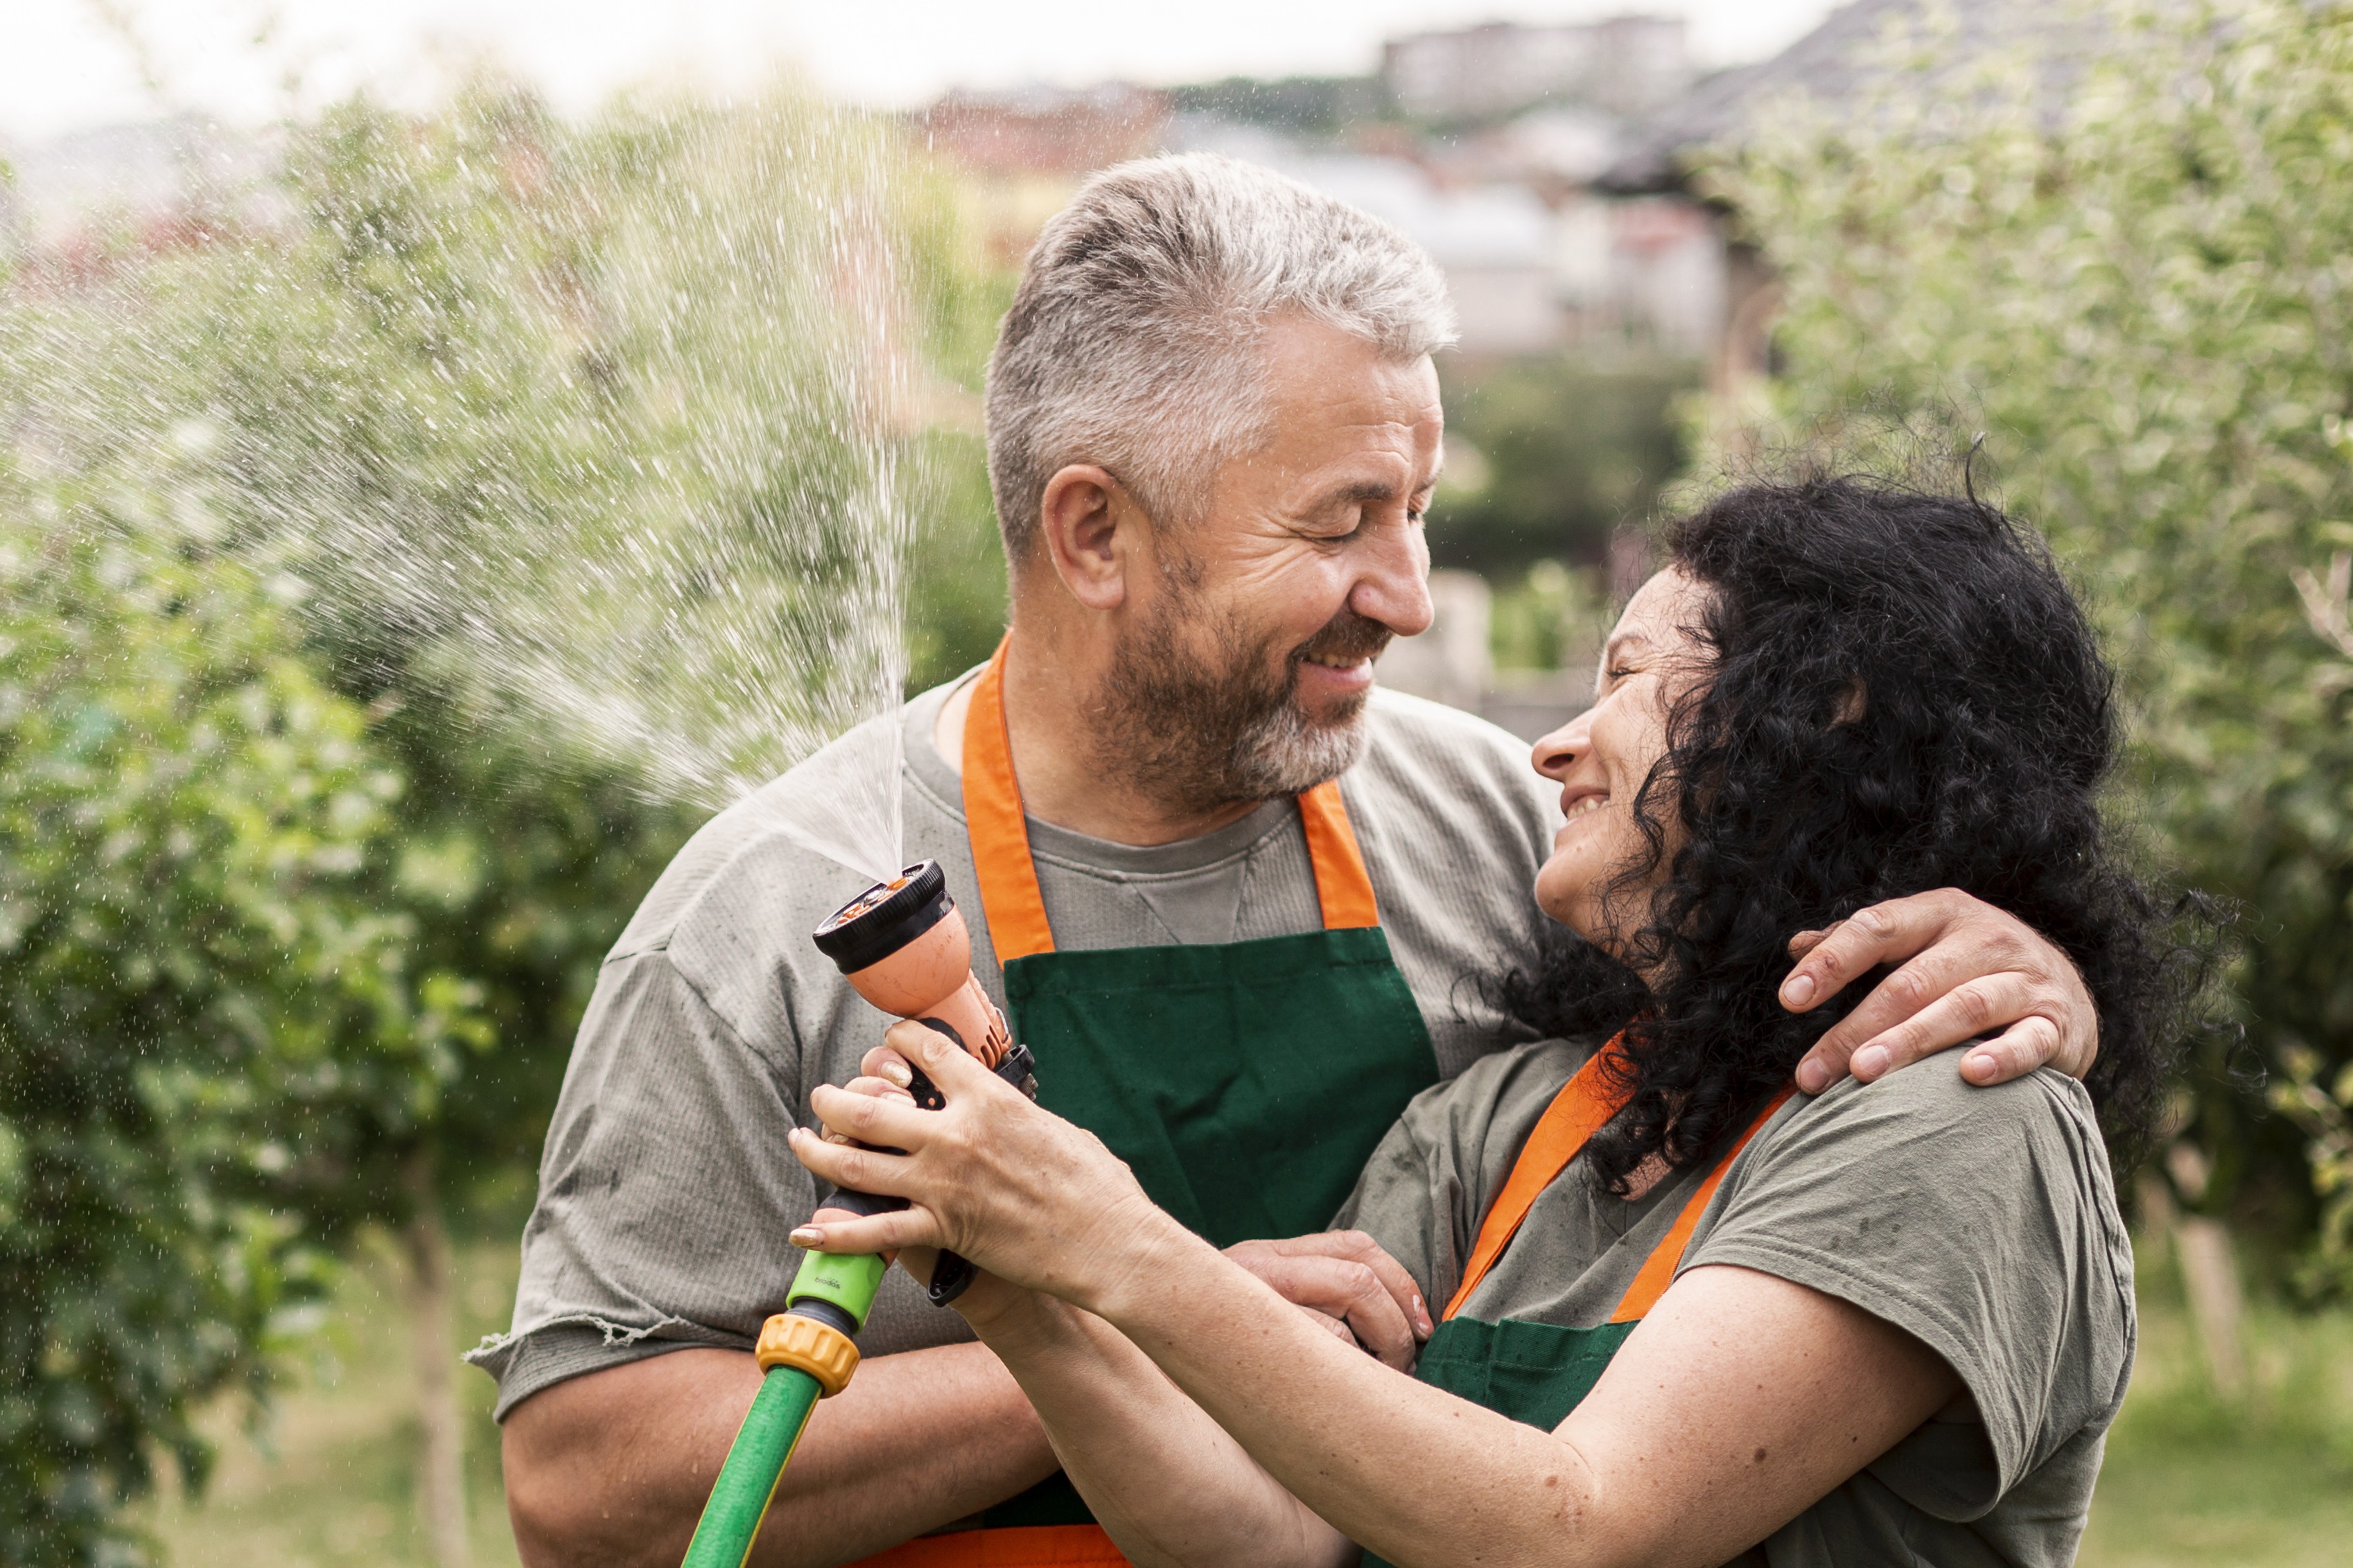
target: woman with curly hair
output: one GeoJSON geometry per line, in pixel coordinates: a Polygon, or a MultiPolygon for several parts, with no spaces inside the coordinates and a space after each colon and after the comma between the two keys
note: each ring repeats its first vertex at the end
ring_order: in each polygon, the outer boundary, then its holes
{"type": "Polygon", "coordinates": [[[818,1114],[863,1149],[797,1133],[795,1151],[820,1177],[913,1201],[902,1213],[809,1226],[793,1239],[837,1252],[951,1246],[990,1271],[957,1305],[1029,1393],[1071,1478],[1126,1557],[1140,1563],[2063,1563],[2072,1559],[2134,1352],[2131,1259],[2102,1136],[2130,1142],[2155,1101],[2186,982],[2152,897],[2116,859],[2098,807],[2116,744],[2112,679],[2080,609],[2041,546],[1981,502],[1830,480],[1740,489],[1678,526],[1669,565],[1637,594],[1607,645],[1593,708],[1535,748],[1567,816],[1535,893],[1577,936],[1550,973],[1509,976],[1505,991],[1554,1037],[1489,1058],[1415,1100],[1378,1150],[1337,1223],[1366,1232],[1409,1276],[1409,1301],[1443,1304],[1410,1379],[1345,1345],[1156,1208],[1096,1140],[1026,1102],[925,1029],[902,1024],[850,1089],[819,1090],[818,1114]],[[2049,934],[2077,964],[2100,1010],[2101,1060],[2085,1086],[2046,1070],[1994,1089],[1966,1089],[1951,1056],[1806,1097],[1789,1075],[1830,1018],[1778,1005],[1793,931],[1825,927],[1878,900],[1958,887],[2049,934]],[[908,1059],[948,1095],[944,1111],[903,1103],[908,1059]]]}

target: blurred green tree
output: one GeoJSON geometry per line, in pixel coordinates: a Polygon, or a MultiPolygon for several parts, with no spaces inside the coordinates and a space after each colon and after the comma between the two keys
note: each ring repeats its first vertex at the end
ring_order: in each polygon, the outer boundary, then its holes
{"type": "MultiPolygon", "coordinates": [[[[421,1513],[443,1562],[464,1552],[444,1209],[527,1178],[600,957],[694,818],[897,693],[907,676],[959,668],[986,653],[1002,625],[1002,586],[969,412],[1002,284],[971,264],[934,175],[908,160],[890,127],[782,94],[734,110],[686,101],[622,104],[580,126],[558,121],[530,97],[481,82],[422,119],[354,101],[290,132],[283,180],[262,204],[230,202],[152,243],[100,249],[70,268],[25,267],[0,295],[0,398],[29,487],[10,503],[30,558],[64,550],[155,562],[240,588],[266,615],[212,617],[156,653],[201,685],[223,620],[344,718],[380,789],[344,889],[432,987],[371,1034],[312,1030],[332,1095],[294,1100],[257,1083],[254,1103],[297,1152],[268,1190],[287,1257],[373,1222],[398,1227],[414,1268],[421,1513]]],[[[190,1331],[259,1382],[275,1342],[207,1295],[189,1296],[190,1331]]],[[[157,1438],[196,1454],[182,1405],[125,1410],[118,1449],[157,1438]]],[[[244,1003],[263,1025],[306,1016],[296,954],[244,1003]]],[[[202,770],[183,732],[157,728],[121,743],[155,766],[202,770]]],[[[145,1479],[135,1468],[86,1505],[90,1526],[58,1561],[88,1560],[112,1500],[145,1479]]],[[[25,1474],[62,1450],[47,1426],[27,1431],[25,1474]]],[[[206,1234],[160,1209],[154,1237],[206,1234]]],[[[7,613],[52,613],[27,587],[7,613]]],[[[224,1056],[223,1080],[253,1075],[224,1056]]]]}
{"type": "MultiPolygon", "coordinates": [[[[135,1559],[116,1510],[148,1485],[158,1449],[200,1485],[209,1453],[190,1421],[198,1403],[227,1386],[265,1389],[278,1352],[322,1299],[320,1234],[299,1218],[302,1192],[340,1186],[353,1117],[423,1120],[493,1027],[478,982],[417,953],[414,918],[382,900],[370,872],[392,845],[403,780],[369,744],[364,710],[323,686],[290,652],[300,640],[279,602],[243,567],[59,527],[62,497],[14,465],[0,476],[0,1560],[30,1567],[135,1559]]],[[[77,499],[118,512],[141,498],[101,492],[77,499]]]]}
{"type": "Polygon", "coordinates": [[[2307,1235],[2316,1212],[2297,1130],[2265,1105],[2263,1064],[2295,1062],[2306,1084],[2335,1079],[2353,1054],[2353,669],[2333,640],[2316,574],[2353,532],[2353,8],[2331,0],[2110,0],[2081,10],[2072,54],[2010,53],[1968,67],[1935,22],[1890,40],[1885,86],[1834,121],[1794,103],[1767,120],[1769,134],[1713,176],[1780,269],[1787,298],[1774,337],[1786,371],[1714,430],[1708,468],[1780,445],[1869,447],[1872,428],[1965,452],[1980,429],[2006,503],[2044,532],[2087,588],[2126,680],[2133,721],[2132,814],[2169,870],[2242,909],[2246,943],[2231,978],[2246,1042],[2217,1037],[2200,1047],[2186,1130],[2206,1151],[2191,1206],[2272,1214],[2307,1235]]]}
{"type": "Polygon", "coordinates": [[[1446,364],[1447,464],[1428,527],[1433,565],[1473,570],[1499,580],[1515,577],[1541,560],[1600,564],[1615,531],[1649,522],[1661,489],[1686,461],[1675,401],[1698,384],[1698,367],[1672,360],[1601,365],[1573,353],[1472,368],[1446,364]]]}

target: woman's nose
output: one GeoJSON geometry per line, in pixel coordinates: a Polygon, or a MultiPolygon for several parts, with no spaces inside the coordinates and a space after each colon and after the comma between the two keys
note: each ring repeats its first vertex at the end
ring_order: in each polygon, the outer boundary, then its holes
{"type": "Polygon", "coordinates": [[[1580,717],[1543,737],[1535,743],[1532,753],[1532,765],[1541,776],[1560,780],[1589,744],[1585,716],[1580,717]]]}

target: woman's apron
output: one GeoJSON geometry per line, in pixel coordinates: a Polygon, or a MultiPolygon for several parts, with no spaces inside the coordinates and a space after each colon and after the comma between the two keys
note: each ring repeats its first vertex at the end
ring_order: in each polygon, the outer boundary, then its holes
{"type": "MultiPolygon", "coordinates": [[[[1715,1164],[1644,1261],[1607,1323],[1581,1329],[1510,1319],[1491,1322],[1460,1314],[1513,1238],[1540,1194],[1552,1185],[1593,1134],[1614,1116],[1623,1101],[1610,1092],[1604,1059],[1616,1046],[1615,1039],[1588,1060],[1555,1097],[1524,1145],[1504,1186],[1482,1221],[1462,1278],[1418,1362],[1416,1378],[1515,1420],[1551,1431],[1583,1400],[1634,1328],[1668,1289],[1697,1225],[1737,1155],[1794,1091],[1786,1087],[1769,1101],[1715,1164]]],[[[1364,1568],[1385,1568],[1384,1560],[1366,1553],[1364,1568]]]]}
{"type": "MultiPolygon", "coordinates": [[[[962,789],[984,912],[1004,977],[1013,1034],[1035,1054],[1040,1104],[1094,1132],[1130,1166],[1152,1200],[1216,1245],[1324,1230],[1407,1102],[1438,1078],[1423,1018],[1380,930],[1374,892],[1336,782],[1298,796],[1324,930],[1229,944],[1188,944],[1058,952],[1032,861],[1002,710],[1003,644],[975,684],[965,731],[962,789]]],[[[864,1561],[871,1568],[1000,1568],[1126,1563],[1060,1474],[980,1516],[978,1528],[925,1536],[864,1561]]]]}

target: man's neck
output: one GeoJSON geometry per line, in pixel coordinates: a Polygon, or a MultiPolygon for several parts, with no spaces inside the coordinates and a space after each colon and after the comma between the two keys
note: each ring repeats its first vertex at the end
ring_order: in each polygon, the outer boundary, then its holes
{"type": "MultiPolygon", "coordinates": [[[[1123,779],[1088,719],[1090,680],[1067,676],[1068,665],[1017,641],[1008,652],[1004,680],[1004,709],[1014,769],[1026,815],[1073,832],[1128,846],[1158,846],[1200,837],[1240,819],[1262,803],[1243,801],[1204,812],[1174,812],[1123,779]]],[[[952,693],[933,724],[933,743],[951,769],[962,774],[964,742],[974,682],[952,693]]]]}

